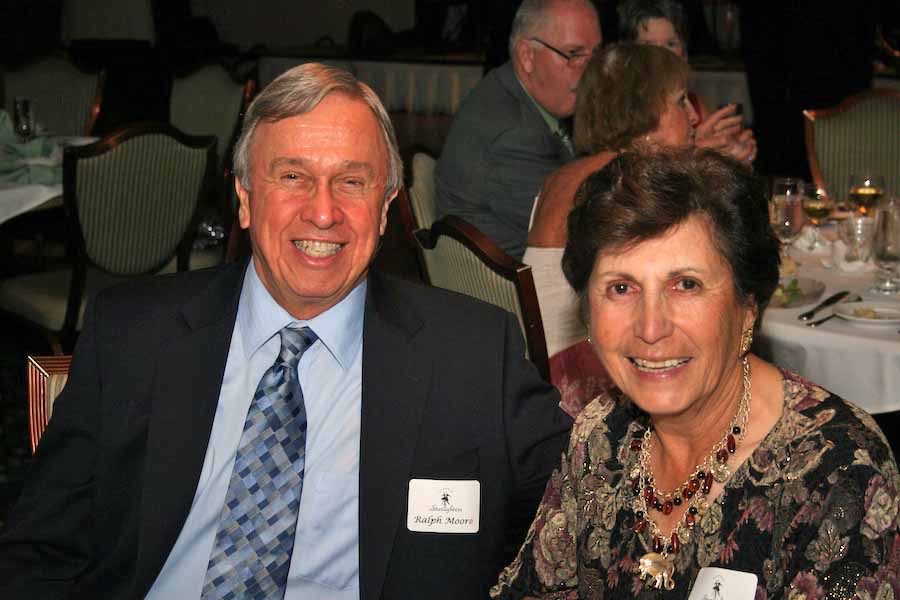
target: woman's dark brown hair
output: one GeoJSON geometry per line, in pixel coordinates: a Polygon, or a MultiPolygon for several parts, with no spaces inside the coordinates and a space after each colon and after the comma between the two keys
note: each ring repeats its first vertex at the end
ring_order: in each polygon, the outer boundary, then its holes
{"type": "Polygon", "coordinates": [[[764,182],[741,163],[713,151],[691,149],[669,151],[643,156],[633,153],[625,153],[585,180],[576,194],[576,207],[568,217],[568,241],[561,264],[567,279],[578,294],[584,294],[596,260],[603,254],[623,252],[646,240],[656,238],[695,215],[708,219],[715,246],[731,268],[737,297],[747,304],[755,303],[760,317],[778,283],[780,261],[778,243],[770,226],[764,182]]]}
{"type": "Polygon", "coordinates": [[[668,96],[687,86],[689,67],[684,61],[667,49],[645,44],[626,43],[614,45],[595,53],[588,64],[578,86],[574,128],[574,141],[579,152],[594,154],[607,149],[614,151],[625,149],[636,139],[656,129],[668,96]]]}

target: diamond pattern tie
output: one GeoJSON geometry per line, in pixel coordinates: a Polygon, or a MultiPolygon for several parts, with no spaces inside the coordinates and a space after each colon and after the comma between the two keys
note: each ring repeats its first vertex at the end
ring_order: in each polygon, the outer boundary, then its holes
{"type": "Polygon", "coordinates": [[[289,569],[304,474],[307,422],[303,396],[297,374],[297,366],[304,351],[318,339],[310,328],[293,329],[289,326],[280,331],[281,347],[279,355],[260,380],[247,415],[205,579],[202,597],[222,599],[265,598],[283,598],[289,569]]]}

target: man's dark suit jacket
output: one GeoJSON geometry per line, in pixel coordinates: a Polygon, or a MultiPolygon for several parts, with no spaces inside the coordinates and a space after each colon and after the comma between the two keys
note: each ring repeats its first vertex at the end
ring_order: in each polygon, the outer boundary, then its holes
{"type": "Polygon", "coordinates": [[[457,111],[435,171],[435,185],[439,213],[459,216],[479,229],[512,257],[520,261],[525,249],[529,221],[535,198],[547,176],[570,160],[572,156],[560,138],[549,127],[517,79],[511,63],[507,62],[487,75],[464,99],[457,111]]]}
{"type": "MultiPolygon", "coordinates": [[[[557,407],[558,397],[526,360],[517,323],[506,312],[464,297],[370,273],[364,320],[359,537],[361,598],[484,598],[504,561],[508,533],[521,542],[550,472],[559,463],[570,421],[557,407]],[[423,534],[406,530],[407,489],[410,478],[477,479],[481,481],[480,530],[477,534],[423,534]]],[[[63,598],[141,598],[148,592],[163,565],[189,512],[207,447],[235,320],[245,264],[237,264],[218,269],[152,279],[102,292],[89,307],[66,388],[56,402],[53,416],[39,447],[31,476],[0,540],[0,597],[5,600],[63,598]]]]}

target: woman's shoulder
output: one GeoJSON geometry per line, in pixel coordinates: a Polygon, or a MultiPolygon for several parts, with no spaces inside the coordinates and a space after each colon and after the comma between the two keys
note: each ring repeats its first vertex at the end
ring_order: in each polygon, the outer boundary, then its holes
{"type": "Polygon", "coordinates": [[[893,479],[897,478],[897,469],[893,454],[883,433],[870,415],[852,403],[793,372],[782,370],[784,393],[784,408],[782,417],[761,452],[755,454],[756,461],[774,467],[789,479],[816,474],[823,476],[854,466],[867,466],[893,479]]]}

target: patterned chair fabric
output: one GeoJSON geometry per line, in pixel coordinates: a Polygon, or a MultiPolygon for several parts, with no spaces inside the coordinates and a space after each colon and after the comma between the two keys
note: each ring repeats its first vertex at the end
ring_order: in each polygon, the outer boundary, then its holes
{"type": "Polygon", "coordinates": [[[228,152],[235,137],[242,113],[254,87],[252,80],[245,84],[237,83],[224,67],[217,64],[205,66],[184,77],[174,79],[172,87],[170,103],[170,121],[177,128],[191,135],[214,135],[217,139],[217,157],[220,170],[230,163],[228,152]]]}
{"type": "Polygon", "coordinates": [[[29,426],[32,454],[36,449],[39,441],[52,415],[53,404],[66,384],[71,361],[71,355],[63,356],[27,356],[27,384],[29,415],[29,426]]]}
{"type": "Polygon", "coordinates": [[[417,153],[413,156],[412,165],[412,174],[413,178],[412,185],[409,190],[409,198],[417,228],[427,229],[431,227],[437,218],[437,212],[435,196],[434,175],[436,163],[435,159],[424,153],[417,153]]]}
{"type": "Polygon", "coordinates": [[[176,137],[162,133],[148,133],[129,138],[103,154],[76,159],[74,184],[77,214],[87,256],[93,264],[110,273],[121,275],[136,275],[159,270],[174,256],[194,215],[206,175],[208,149],[201,144],[194,147],[182,144],[176,137]]]}
{"type": "Polygon", "coordinates": [[[542,322],[530,266],[518,262],[502,252],[498,247],[472,225],[455,216],[447,216],[435,222],[430,230],[420,229],[416,235],[429,281],[432,285],[467,295],[498,306],[515,315],[526,343],[526,356],[534,363],[545,380],[550,381],[550,372],[542,322]]]}
{"type": "Polygon", "coordinates": [[[187,270],[200,199],[209,191],[214,171],[214,136],[193,137],[185,135],[167,124],[144,124],[126,127],[91,145],[67,148],[64,155],[64,203],[78,230],[71,240],[73,268],[64,270],[34,273],[0,280],[0,309],[39,326],[47,335],[57,355],[69,349],[81,324],[86,301],[98,291],[129,277],[160,272],[177,256],[177,270],[187,270]]]}
{"type": "Polygon", "coordinates": [[[81,71],[68,61],[60,58],[53,57],[41,60],[7,74],[5,80],[5,106],[8,113],[12,114],[15,97],[30,98],[36,124],[54,135],[81,136],[90,135],[100,110],[104,77],[104,71],[89,73],[81,71]]]}
{"type": "Polygon", "coordinates": [[[874,89],[852,96],[837,106],[825,109],[804,111],[808,159],[815,183],[833,198],[839,201],[846,198],[850,174],[868,171],[884,175],[887,190],[900,194],[900,90],[874,89]]]}

